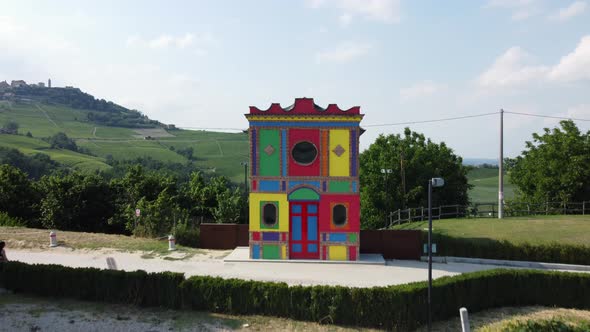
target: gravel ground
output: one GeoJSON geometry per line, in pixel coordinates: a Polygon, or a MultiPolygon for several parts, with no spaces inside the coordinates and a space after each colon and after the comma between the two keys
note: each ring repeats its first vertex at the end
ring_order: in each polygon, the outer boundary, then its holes
{"type": "MultiPolygon", "coordinates": [[[[380,266],[366,265],[287,263],[261,263],[241,262],[231,263],[222,261],[228,251],[220,251],[218,256],[213,251],[207,255],[200,255],[184,257],[179,253],[163,257],[140,252],[123,252],[105,249],[95,250],[75,250],[60,247],[48,249],[15,250],[7,251],[8,259],[29,263],[57,264],[74,267],[114,268],[128,271],[143,270],[150,272],[159,272],[164,271],[183,272],[186,276],[205,275],[265,281],[280,281],[292,285],[337,285],[357,287],[385,286],[427,280],[427,263],[416,261],[387,261],[386,265],[380,266]]],[[[468,272],[497,268],[497,266],[473,264],[455,263],[440,264],[436,263],[433,266],[433,277],[450,276],[468,272]]]]}

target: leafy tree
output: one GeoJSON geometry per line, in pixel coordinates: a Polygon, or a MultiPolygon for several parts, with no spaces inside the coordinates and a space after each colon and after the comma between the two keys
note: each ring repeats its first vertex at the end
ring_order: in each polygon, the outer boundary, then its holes
{"type": "Polygon", "coordinates": [[[5,164],[0,166],[0,211],[6,212],[9,216],[22,219],[26,221],[29,226],[36,226],[35,221],[37,214],[37,205],[39,201],[39,195],[25,173],[18,169],[9,165],[5,164]]]}
{"type": "Polygon", "coordinates": [[[468,204],[467,192],[470,187],[467,181],[467,168],[462,165],[462,158],[454,154],[452,150],[443,143],[437,144],[425,138],[423,134],[413,132],[407,127],[402,135],[380,135],[372,145],[360,155],[361,212],[362,220],[361,228],[368,229],[383,227],[387,214],[400,208],[426,206],[428,180],[434,177],[441,177],[445,179],[445,187],[437,188],[433,200],[433,204],[468,204]],[[381,173],[381,169],[391,169],[391,173],[381,173]]]}
{"type": "Polygon", "coordinates": [[[115,211],[114,197],[110,187],[99,175],[83,175],[78,173],[60,174],[43,177],[37,185],[43,195],[40,206],[42,223],[44,227],[66,230],[97,232],[110,232],[107,220],[111,218],[115,211]]]}
{"type": "Polygon", "coordinates": [[[70,139],[66,134],[62,132],[58,132],[52,136],[47,139],[52,148],[58,148],[65,149],[73,151],[78,151],[78,147],[73,139],[70,139]]]}
{"type": "Polygon", "coordinates": [[[238,188],[235,188],[233,191],[228,189],[222,192],[217,194],[217,206],[213,210],[213,214],[217,223],[236,223],[240,218],[240,214],[243,206],[242,201],[244,197],[238,188]]]}
{"type": "Polygon", "coordinates": [[[590,200],[590,131],[582,134],[573,121],[560,121],[560,128],[549,129],[545,127],[542,135],[533,132],[533,141],[526,141],[526,148],[510,168],[511,180],[517,187],[517,199],[534,202],[556,201],[563,202],[590,200]]]}
{"type": "MultiPolygon", "coordinates": [[[[163,189],[154,201],[148,201],[146,197],[142,197],[137,204],[137,208],[141,209],[141,217],[128,221],[127,229],[133,229],[133,234],[137,236],[145,236],[149,237],[164,236],[171,233],[175,227],[177,223],[186,224],[187,215],[186,210],[181,209],[177,202],[177,198],[167,189],[163,189]]],[[[134,209],[128,209],[127,214],[132,216],[134,209]]]]}
{"type": "Polygon", "coordinates": [[[52,160],[48,155],[39,153],[29,156],[25,155],[17,149],[13,149],[0,147],[0,164],[8,164],[15,167],[28,174],[29,178],[37,179],[44,175],[48,175],[57,170],[63,168],[60,164],[52,160]]]}
{"type": "Polygon", "coordinates": [[[18,134],[19,125],[17,122],[10,120],[4,124],[3,128],[2,128],[5,133],[12,134],[18,134]]]}

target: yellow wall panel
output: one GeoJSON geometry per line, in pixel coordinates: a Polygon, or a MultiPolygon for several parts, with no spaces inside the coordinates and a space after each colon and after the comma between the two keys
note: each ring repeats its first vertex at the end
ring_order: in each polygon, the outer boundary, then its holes
{"type": "Polygon", "coordinates": [[[282,255],[281,258],[284,259],[288,259],[287,254],[286,245],[281,245],[281,251],[282,255]]]}
{"type": "Polygon", "coordinates": [[[347,129],[335,129],[329,131],[329,176],[350,176],[350,131],[347,129]],[[334,151],[339,144],[345,151],[338,156],[334,151]]]}
{"type": "Polygon", "coordinates": [[[250,203],[249,204],[250,209],[249,218],[249,231],[261,231],[260,225],[262,216],[260,206],[260,201],[277,201],[279,206],[278,219],[279,227],[276,229],[263,229],[264,232],[289,232],[289,207],[287,198],[287,194],[267,193],[250,193],[249,196],[250,203]]]}
{"type": "Polygon", "coordinates": [[[329,246],[329,256],[329,260],[347,260],[347,247],[345,246],[329,246]]]}

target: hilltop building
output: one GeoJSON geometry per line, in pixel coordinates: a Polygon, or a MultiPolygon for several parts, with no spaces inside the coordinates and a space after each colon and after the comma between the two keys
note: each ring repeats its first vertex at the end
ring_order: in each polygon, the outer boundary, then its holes
{"type": "Polygon", "coordinates": [[[0,81],[0,90],[3,90],[8,88],[11,86],[5,81],[0,81]]]}
{"type": "Polygon", "coordinates": [[[359,125],[363,117],[358,106],[343,111],[336,104],[331,104],[325,109],[315,104],[312,98],[298,98],[292,106],[282,108],[280,104],[273,104],[266,111],[250,106],[250,113],[245,115],[249,122],[250,158],[250,195],[249,236],[250,258],[255,259],[307,259],[330,260],[359,260],[360,208],[359,185],[359,139],[361,132],[359,125]]]}
{"type": "Polygon", "coordinates": [[[36,85],[39,87],[45,88],[43,87],[45,87],[45,83],[44,82],[40,82],[36,85]]]}
{"type": "Polygon", "coordinates": [[[49,77],[47,87],[50,88],[52,87],[52,84],[50,83],[52,83],[50,78],[49,77]]]}
{"type": "Polygon", "coordinates": [[[27,83],[23,80],[12,80],[11,83],[11,87],[15,88],[18,87],[23,86],[27,86],[27,83]]]}

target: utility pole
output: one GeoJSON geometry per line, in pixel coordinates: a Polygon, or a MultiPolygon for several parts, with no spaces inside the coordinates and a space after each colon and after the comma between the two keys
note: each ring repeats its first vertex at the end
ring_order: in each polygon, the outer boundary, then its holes
{"type": "Polygon", "coordinates": [[[404,158],[404,154],[402,150],[401,154],[400,163],[401,174],[402,190],[402,208],[405,208],[406,198],[406,184],[405,177],[404,158]]]}
{"type": "Polygon", "coordinates": [[[504,111],[502,108],[500,111],[500,138],[499,161],[499,181],[498,204],[498,219],[503,219],[503,203],[504,199],[503,180],[503,117],[504,111]]]}

